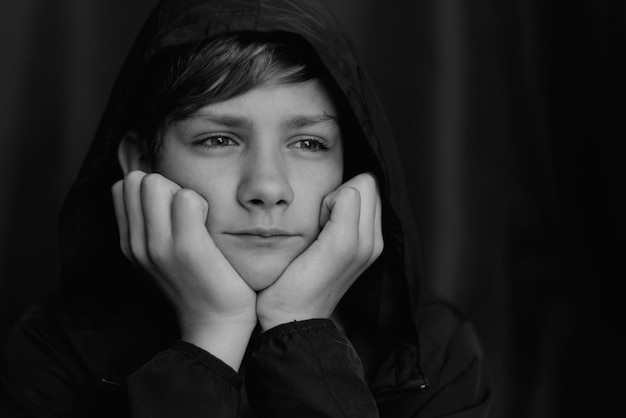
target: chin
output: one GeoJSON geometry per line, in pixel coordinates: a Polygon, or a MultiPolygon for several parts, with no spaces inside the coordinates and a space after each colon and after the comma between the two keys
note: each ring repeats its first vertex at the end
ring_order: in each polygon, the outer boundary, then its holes
{"type": "Polygon", "coordinates": [[[290,260],[285,261],[273,260],[265,260],[253,258],[248,258],[244,260],[232,260],[231,263],[235,269],[242,278],[251,288],[257,292],[261,291],[272,285],[282,274],[289,264],[290,260]]]}

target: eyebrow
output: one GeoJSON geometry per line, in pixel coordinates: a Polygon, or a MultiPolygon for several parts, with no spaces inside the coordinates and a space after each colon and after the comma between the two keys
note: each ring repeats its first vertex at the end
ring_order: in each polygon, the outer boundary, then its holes
{"type": "Polygon", "coordinates": [[[194,117],[218,124],[224,126],[231,128],[246,127],[252,127],[252,121],[248,118],[232,116],[228,115],[218,115],[213,113],[203,112],[194,115],[194,117]]]}
{"type": "MultiPolygon", "coordinates": [[[[291,128],[298,129],[304,128],[319,124],[325,124],[338,125],[338,117],[325,113],[321,115],[295,115],[290,117],[283,122],[283,125],[291,128]]],[[[195,117],[215,123],[230,128],[241,128],[239,127],[249,128],[254,124],[250,118],[228,115],[223,115],[206,112],[196,113],[195,117]]]]}
{"type": "Polygon", "coordinates": [[[318,124],[329,124],[336,125],[338,124],[337,117],[325,113],[322,115],[309,116],[303,115],[297,115],[290,118],[285,122],[285,125],[294,128],[303,128],[312,126],[318,124]]]}

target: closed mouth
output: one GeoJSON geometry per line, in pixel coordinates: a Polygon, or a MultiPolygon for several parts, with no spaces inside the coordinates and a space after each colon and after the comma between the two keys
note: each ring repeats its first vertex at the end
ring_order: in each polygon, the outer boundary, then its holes
{"type": "Polygon", "coordinates": [[[232,232],[227,232],[225,234],[245,237],[246,236],[264,238],[275,238],[284,237],[284,238],[296,236],[297,234],[290,233],[282,229],[276,228],[254,228],[232,232]]]}

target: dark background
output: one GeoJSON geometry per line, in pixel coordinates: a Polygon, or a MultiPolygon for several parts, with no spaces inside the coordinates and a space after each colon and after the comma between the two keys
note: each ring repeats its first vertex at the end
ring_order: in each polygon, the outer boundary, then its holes
{"type": "MultiPolygon", "coordinates": [[[[599,416],[623,409],[625,345],[621,285],[625,278],[625,155],[621,146],[626,138],[626,2],[619,0],[423,0],[417,1],[327,0],[347,29],[380,94],[400,143],[418,224],[422,231],[426,276],[437,292],[458,304],[473,321],[483,341],[495,394],[491,417],[522,417],[599,416]]],[[[121,63],[155,0],[3,0],[0,7],[0,343],[18,314],[30,303],[47,297],[57,282],[57,252],[56,223],[60,205],[86,151],[121,63]]]]}

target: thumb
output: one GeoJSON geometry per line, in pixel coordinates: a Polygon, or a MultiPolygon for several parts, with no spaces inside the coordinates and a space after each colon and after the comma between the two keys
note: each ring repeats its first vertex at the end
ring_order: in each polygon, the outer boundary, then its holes
{"type": "Polygon", "coordinates": [[[180,189],[174,194],[172,205],[172,231],[175,239],[181,239],[190,238],[194,240],[201,240],[196,242],[201,242],[207,231],[198,228],[199,225],[205,225],[208,213],[208,202],[193,190],[189,189],[180,189]]]}
{"type": "Polygon", "coordinates": [[[341,231],[348,233],[352,231],[358,231],[360,211],[360,204],[361,198],[359,190],[353,187],[345,186],[336,190],[330,194],[323,200],[320,218],[320,223],[323,229],[327,229],[331,224],[341,235],[341,231]]]}
{"type": "Polygon", "coordinates": [[[319,225],[322,230],[330,218],[331,209],[334,205],[334,201],[336,200],[336,196],[337,190],[335,190],[324,198],[321,203],[321,207],[319,219],[319,225]]]}

